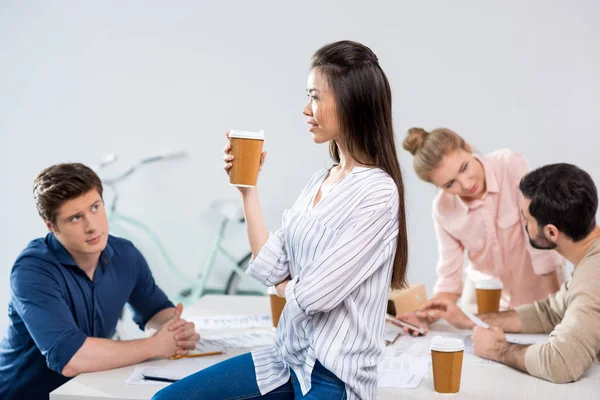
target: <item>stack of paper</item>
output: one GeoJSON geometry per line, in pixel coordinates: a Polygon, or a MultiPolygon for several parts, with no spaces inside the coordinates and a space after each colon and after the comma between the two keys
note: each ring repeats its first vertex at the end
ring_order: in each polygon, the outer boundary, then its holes
{"type": "MultiPolygon", "coordinates": [[[[196,331],[200,332],[200,339],[196,345],[197,352],[204,353],[218,351],[224,351],[228,349],[256,348],[273,344],[275,339],[275,330],[273,329],[270,315],[243,315],[239,316],[208,316],[187,318],[188,321],[194,322],[196,331]]],[[[164,367],[136,367],[130,376],[125,382],[131,384],[160,384],[164,385],[168,383],[144,379],[144,375],[172,380],[181,379],[213,364],[223,358],[203,357],[170,360],[164,367]]]]}
{"type": "Polygon", "coordinates": [[[428,340],[424,338],[412,338],[408,336],[403,336],[396,340],[393,345],[386,347],[383,360],[378,367],[378,371],[379,387],[407,388],[412,389],[416,388],[427,374],[429,367],[429,349],[428,340]]]}
{"type": "Polygon", "coordinates": [[[202,357],[198,358],[191,358],[175,360],[171,360],[163,366],[157,367],[136,367],[125,383],[134,384],[166,384],[165,382],[161,382],[146,380],[144,380],[144,375],[166,378],[172,380],[177,380],[182,379],[192,374],[217,363],[221,359],[217,359],[210,357],[202,357]]]}
{"type": "Polygon", "coordinates": [[[204,352],[217,351],[235,348],[252,348],[270,345],[274,343],[275,333],[271,330],[262,330],[258,331],[236,332],[210,335],[201,335],[201,339],[197,342],[196,349],[200,352],[204,352]]]}
{"type": "Polygon", "coordinates": [[[429,367],[429,363],[427,359],[420,357],[415,357],[408,354],[403,354],[397,358],[385,358],[378,368],[379,387],[408,388],[412,389],[417,388],[427,373],[429,367]]]}
{"type": "Polygon", "coordinates": [[[208,316],[192,317],[186,320],[194,323],[196,331],[211,330],[234,329],[263,328],[272,328],[272,321],[270,315],[240,315],[236,316],[208,316]]]}

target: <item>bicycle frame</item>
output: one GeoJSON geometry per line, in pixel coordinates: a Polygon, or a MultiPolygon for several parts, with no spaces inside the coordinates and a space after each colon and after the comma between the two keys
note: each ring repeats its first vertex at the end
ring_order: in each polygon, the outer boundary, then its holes
{"type": "Polygon", "coordinates": [[[244,281],[249,283],[261,292],[265,293],[265,287],[258,282],[248,278],[244,271],[238,267],[238,260],[228,251],[221,245],[228,220],[223,219],[218,234],[214,240],[207,258],[200,274],[197,278],[191,278],[180,271],[170,257],[164,245],[156,233],[144,223],[133,218],[114,211],[109,215],[109,230],[123,233],[125,238],[134,238],[137,236],[130,233],[123,225],[123,223],[128,224],[140,231],[149,239],[151,244],[157,249],[161,260],[175,276],[184,282],[192,285],[192,291],[190,295],[185,297],[178,295],[176,301],[181,302],[185,305],[193,304],[207,292],[207,285],[208,279],[214,267],[216,259],[219,254],[224,256],[229,262],[227,266],[230,272],[234,272],[243,277],[244,281]]]}
{"type": "Polygon", "coordinates": [[[238,266],[238,260],[228,251],[221,245],[224,235],[226,227],[229,219],[223,218],[219,230],[218,234],[215,238],[208,257],[200,275],[192,285],[192,291],[189,297],[191,303],[194,303],[207,292],[206,285],[209,277],[214,267],[216,257],[220,254],[224,256],[230,263],[228,266],[231,272],[234,272],[243,277],[246,282],[250,282],[251,284],[262,292],[266,294],[265,287],[258,282],[252,279],[248,279],[245,270],[240,269],[238,266]]]}
{"type": "Polygon", "coordinates": [[[168,254],[162,242],[156,233],[153,231],[146,225],[140,221],[117,212],[112,212],[109,218],[109,230],[113,230],[116,224],[116,231],[120,230],[125,233],[124,238],[134,238],[135,235],[130,234],[128,230],[122,227],[122,226],[119,222],[120,220],[133,226],[144,233],[158,250],[161,258],[169,268],[174,272],[177,277],[185,282],[189,282],[189,278],[182,273],[176,268],[174,263],[168,254]]]}
{"type": "MultiPolygon", "coordinates": [[[[128,178],[138,169],[148,164],[163,160],[174,159],[184,156],[185,152],[172,152],[145,158],[130,167],[124,172],[114,178],[103,181],[104,185],[113,191],[114,196],[108,210],[109,232],[123,232],[122,237],[133,239],[138,235],[131,234],[127,226],[128,225],[141,232],[158,251],[160,259],[177,278],[192,286],[190,295],[186,297],[179,295],[177,300],[185,304],[194,303],[208,291],[206,285],[218,254],[224,255],[228,262],[227,266],[230,272],[234,272],[243,278],[245,282],[250,282],[253,287],[260,288],[260,293],[266,294],[265,287],[252,279],[248,279],[244,270],[238,267],[238,260],[221,245],[229,217],[223,216],[218,234],[214,240],[208,256],[198,277],[190,279],[176,267],[159,237],[152,229],[142,222],[136,219],[120,213],[116,210],[119,198],[119,194],[116,187],[118,183],[128,178]]],[[[116,161],[116,156],[112,154],[105,158],[96,169],[100,170],[116,161]]]]}

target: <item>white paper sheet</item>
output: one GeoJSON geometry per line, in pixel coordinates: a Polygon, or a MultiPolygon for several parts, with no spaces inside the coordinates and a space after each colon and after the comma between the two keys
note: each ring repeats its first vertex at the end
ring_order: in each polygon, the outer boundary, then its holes
{"type": "Polygon", "coordinates": [[[429,341],[424,338],[417,340],[411,338],[407,336],[399,337],[394,344],[386,347],[384,351],[384,358],[398,358],[405,354],[418,358],[429,359],[430,354],[429,345],[429,341]]]}
{"type": "Polygon", "coordinates": [[[384,341],[391,343],[395,341],[399,334],[402,334],[403,330],[399,327],[390,323],[385,323],[384,328],[384,341]]]}
{"type": "Polygon", "coordinates": [[[182,379],[190,375],[214,364],[221,360],[209,357],[189,358],[184,358],[176,360],[169,360],[164,366],[142,367],[135,367],[132,373],[125,382],[129,384],[154,384],[165,385],[169,383],[165,382],[153,381],[143,379],[143,374],[177,380],[182,379]]]}
{"type": "Polygon", "coordinates": [[[196,349],[200,352],[205,352],[223,350],[234,348],[250,348],[261,347],[273,344],[275,339],[275,332],[271,329],[269,330],[262,330],[243,332],[223,333],[212,335],[201,335],[201,339],[197,342],[196,349]]]}
{"type": "Polygon", "coordinates": [[[384,350],[384,358],[398,358],[409,348],[415,344],[409,340],[405,340],[405,337],[401,337],[393,345],[387,346],[384,350]]]}
{"type": "Polygon", "coordinates": [[[429,362],[431,354],[430,348],[431,336],[426,338],[422,338],[414,339],[410,346],[405,350],[405,354],[418,358],[426,359],[429,362]]]}
{"type": "Polygon", "coordinates": [[[385,358],[378,367],[378,387],[406,388],[411,389],[417,388],[427,373],[429,365],[428,359],[421,357],[415,357],[408,354],[402,354],[399,358],[385,358]]]}
{"type": "Polygon", "coordinates": [[[385,348],[384,353],[384,358],[378,367],[379,387],[407,388],[412,389],[416,388],[427,374],[429,369],[430,359],[430,353],[429,348],[430,338],[426,337],[414,337],[405,335],[398,338],[395,343],[385,348]]]}
{"type": "Polygon", "coordinates": [[[414,389],[418,387],[425,375],[409,370],[404,371],[402,370],[378,370],[378,387],[387,388],[385,387],[397,388],[414,389]]]}
{"type": "Polygon", "coordinates": [[[168,382],[164,382],[144,380],[143,378],[143,374],[147,374],[155,376],[156,372],[160,368],[156,367],[135,367],[133,372],[130,375],[127,380],[124,381],[124,383],[129,384],[138,384],[145,385],[149,384],[151,385],[155,384],[162,385],[168,385],[168,382]]]}
{"type": "Polygon", "coordinates": [[[506,334],[507,341],[513,343],[521,344],[524,345],[528,345],[541,343],[541,344],[549,342],[549,336],[545,334],[506,334]]]}
{"type": "Polygon", "coordinates": [[[196,331],[210,330],[231,329],[262,328],[272,328],[272,321],[270,315],[240,315],[236,316],[200,316],[188,318],[187,320],[194,323],[196,331]]]}

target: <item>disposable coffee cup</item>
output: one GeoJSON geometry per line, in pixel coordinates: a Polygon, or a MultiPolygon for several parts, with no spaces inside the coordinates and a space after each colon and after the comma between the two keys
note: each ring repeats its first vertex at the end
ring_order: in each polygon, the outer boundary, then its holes
{"type": "Polygon", "coordinates": [[[268,292],[270,299],[271,308],[271,312],[273,327],[277,327],[280,319],[281,315],[286,303],[286,299],[279,297],[276,293],[275,287],[269,287],[268,292]]]}
{"type": "Polygon", "coordinates": [[[228,133],[231,147],[231,153],[234,157],[230,171],[230,184],[243,187],[251,187],[255,186],[257,181],[261,155],[264,141],[264,131],[262,130],[256,132],[250,131],[232,130],[228,133]]]}
{"type": "Polygon", "coordinates": [[[449,393],[458,393],[460,388],[464,350],[464,342],[459,339],[436,336],[432,339],[430,347],[432,359],[432,363],[434,387],[435,392],[448,394],[449,393]]]}
{"type": "Polygon", "coordinates": [[[500,301],[502,293],[503,285],[501,281],[496,279],[479,280],[475,285],[478,309],[478,313],[495,312],[499,312],[500,305],[500,301]]]}

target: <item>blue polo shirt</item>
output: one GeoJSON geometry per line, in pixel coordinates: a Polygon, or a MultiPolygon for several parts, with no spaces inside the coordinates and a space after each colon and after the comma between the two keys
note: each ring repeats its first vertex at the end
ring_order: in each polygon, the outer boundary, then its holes
{"type": "Polygon", "coordinates": [[[134,320],[143,330],[147,321],[158,312],[173,305],[164,293],[155,283],[147,263],[141,253],[127,240],[109,236],[107,245],[101,256],[92,281],[76,264],[71,256],[51,233],[45,237],[32,241],[18,257],[11,271],[10,282],[12,294],[8,309],[10,321],[7,334],[0,345],[0,399],[47,399],[50,392],[69,380],[60,373],[88,337],[111,338],[125,304],[129,303],[135,312],[134,320]]]}

